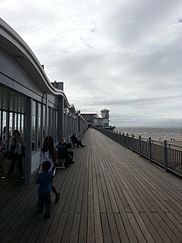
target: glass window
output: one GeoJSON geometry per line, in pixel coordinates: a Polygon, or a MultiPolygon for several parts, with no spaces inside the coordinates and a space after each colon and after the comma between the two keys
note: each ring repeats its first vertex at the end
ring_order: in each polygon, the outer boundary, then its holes
{"type": "Polygon", "coordinates": [[[18,119],[19,117],[17,112],[16,121],[16,128],[18,131],[18,124],[19,126],[18,119]]]}
{"type": "Polygon", "coordinates": [[[32,150],[33,152],[36,148],[36,131],[37,133],[36,128],[36,103],[34,100],[32,103],[32,150]]]}
{"type": "Polygon", "coordinates": [[[13,114],[11,111],[9,114],[9,127],[10,139],[12,137],[13,127],[13,114]]]}
{"type": "Polygon", "coordinates": [[[58,137],[57,139],[58,127],[58,112],[56,109],[55,116],[55,142],[59,142],[57,141],[58,137]]]}
{"type": "Polygon", "coordinates": [[[14,113],[14,126],[13,130],[17,129],[17,113],[14,113]]]}
{"type": "Polygon", "coordinates": [[[54,140],[56,143],[57,135],[56,137],[57,133],[57,125],[56,114],[56,110],[54,110],[54,125],[53,129],[54,133],[54,140]]]}
{"type": "Polygon", "coordinates": [[[55,122],[55,111],[56,110],[52,109],[52,135],[55,142],[55,135],[56,131],[55,122]]]}
{"type": "Polygon", "coordinates": [[[3,127],[2,135],[2,139],[5,144],[7,150],[8,146],[7,148],[8,143],[7,145],[8,141],[8,135],[7,120],[7,112],[3,111],[2,114],[2,129],[3,127]]]}
{"type": "Polygon", "coordinates": [[[49,119],[48,134],[53,137],[53,138],[56,143],[57,135],[57,126],[58,128],[57,121],[58,117],[57,112],[55,109],[49,107],[49,117],[48,115],[49,119]]]}
{"type": "Polygon", "coordinates": [[[46,134],[46,123],[45,110],[45,105],[43,105],[42,116],[42,130],[43,138],[45,138],[46,134]]]}
{"type": "Polygon", "coordinates": [[[47,132],[49,135],[49,108],[47,108],[47,119],[46,117],[47,121],[47,132]]]}
{"type": "Polygon", "coordinates": [[[13,111],[12,116],[12,132],[15,128],[15,113],[13,111]]]}
{"type": "Polygon", "coordinates": [[[6,119],[7,115],[7,114],[4,110],[3,113],[3,130],[5,126],[6,128],[6,121],[7,117],[6,119]]]}
{"type": "Polygon", "coordinates": [[[18,113],[17,116],[18,114],[18,121],[17,128],[18,126],[18,131],[21,131],[21,114],[18,113]]]}
{"type": "Polygon", "coordinates": [[[2,113],[2,139],[5,143],[6,142],[7,136],[6,121],[6,117],[7,113],[4,111],[2,113]]]}
{"type": "Polygon", "coordinates": [[[24,135],[24,114],[21,114],[21,133],[23,137],[24,135]]]}
{"type": "Polygon", "coordinates": [[[48,133],[51,137],[52,133],[52,128],[51,130],[52,126],[52,109],[49,107],[48,111],[49,109],[49,124],[48,129],[49,127],[48,132],[48,133]]]}
{"type": "Polygon", "coordinates": [[[38,148],[42,147],[41,146],[41,105],[42,104],[38,103],[38,107],[37,118],[37,128],[38,142],[38,148]]]}

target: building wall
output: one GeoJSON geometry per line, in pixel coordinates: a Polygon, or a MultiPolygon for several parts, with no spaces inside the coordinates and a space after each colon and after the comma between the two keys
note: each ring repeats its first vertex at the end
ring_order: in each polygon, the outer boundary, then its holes
{"type": "Polygon", "coordinates": [[[33,53],[26,44],[13,29],[0,19],[0,42],[1,46],[0,51],[0,131],[2,136],[5,129],[4,134],[7,152],[9,150],[12,137],[12,130],[19,129],[25,142],[26,152],[26,156],[24,162],[25,182],[26,184],[30,183],[37,171],[39,165],[41,149],[45,136],[49,135],[53,137],[56,145],[61,135],[67,139],[74,133],[83,132],[87,126],[87,122],[83,119],[80,119],[79,116],[74,109],[70,105],[63,91],[54,88],[47,78],[42,67],[33,53]]]}
{"type": "Polygon", "coordinates": [[[43,92],[39,89],[34,81],[28,74],[20,64],[19,64],[17,59],[1,48],[0,49],[0,72],[1,84],[3,84],[7,87],[11,88],[30,97],[38,100],[41,101],[43,97],[43,92]]]}

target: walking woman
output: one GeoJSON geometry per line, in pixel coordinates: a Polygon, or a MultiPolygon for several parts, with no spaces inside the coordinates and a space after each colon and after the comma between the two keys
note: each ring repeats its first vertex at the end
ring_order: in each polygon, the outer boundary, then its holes
{"type": "Polygon", "coordinates": [[[19,168],[19,172],[21,176],[22,170],[22,158],[24,157],[25,149],[23,140],[21,136],[20,137],[20,132],[18,130],[14,130],[13,135],[15,137],[13,137],[11,146],[10,151],[10,158],[12,159],[10,165],[8,172],[8,175],[11,176],[14,171],[16,163],[17,163],[17,167],[19,168]]]}
{"type": "Polygon", "coordinates": [[[2,174],[4,172],[4,168],[3,165],[5,157],[5,145],[2,140],[2,136],[0,136],[0,167],[2,174]]]}
{"type": "MultiPolygon", "coordinates": [[[[50,167],[49,171],[52,171],[53,173],[52,181],[55,174],[55,168],[57,160],[57,152],[54,147],[54,142],[52,137],[50,136],[46,136],[48,137],[45,137],[41,153],[40,163],[39,170],[39,174],[43,173],[42,166],[42,165],[45,161],[49,161],[50,163],[50,167]]],[[[58,202],[60,197],[60,193],[59,192],[58,193],[56,189],[52,184],[52,191],[54,192],[55,196],[55,200],[56,204],[58,202]]]]}

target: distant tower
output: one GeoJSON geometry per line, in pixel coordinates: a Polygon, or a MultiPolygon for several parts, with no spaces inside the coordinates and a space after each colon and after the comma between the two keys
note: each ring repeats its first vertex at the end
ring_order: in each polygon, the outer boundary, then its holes
{"type": "Polygon", "coordinates": [[[101,111],[101,116],[104,118],[109,119],[109,110],[105,109],[104,109],[102,110],[101,111]]]}

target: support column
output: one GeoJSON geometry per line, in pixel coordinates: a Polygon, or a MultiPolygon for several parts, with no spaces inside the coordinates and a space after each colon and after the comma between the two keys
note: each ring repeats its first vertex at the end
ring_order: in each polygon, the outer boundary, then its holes
{"type": "Polygon", "coordinates": [[[64,99],[63,97],[59,97],[59,101],[58,112],[58,132],[57,130],[58,137],[58,141],[59,141],[60,137],[64,137],[65,136],[64,131],[64,124],[65,126],[64,121],[64,99]]]}
{"type": "Polygon", "coordinates": [[[32,100],[31,98],[27,98],[26,102],[26,106],[25,123],[25,158],[25,185],[26,185],[30,184],[31,180],[31,165],[32,155],[31,157],[32,149],[32,106],[31,104],[32,100]]]}
{"type": "Polygon", "coordinates": [[[48,94],[47,93],[43,94],[45,95],[46,102],[45,107],[45,133],[47,137],[48,133],[48,129],[49,123],[48,125],[49,120],[47,119],[49,119],[48,115],[49,117],[48,108],[48,94]]]}

